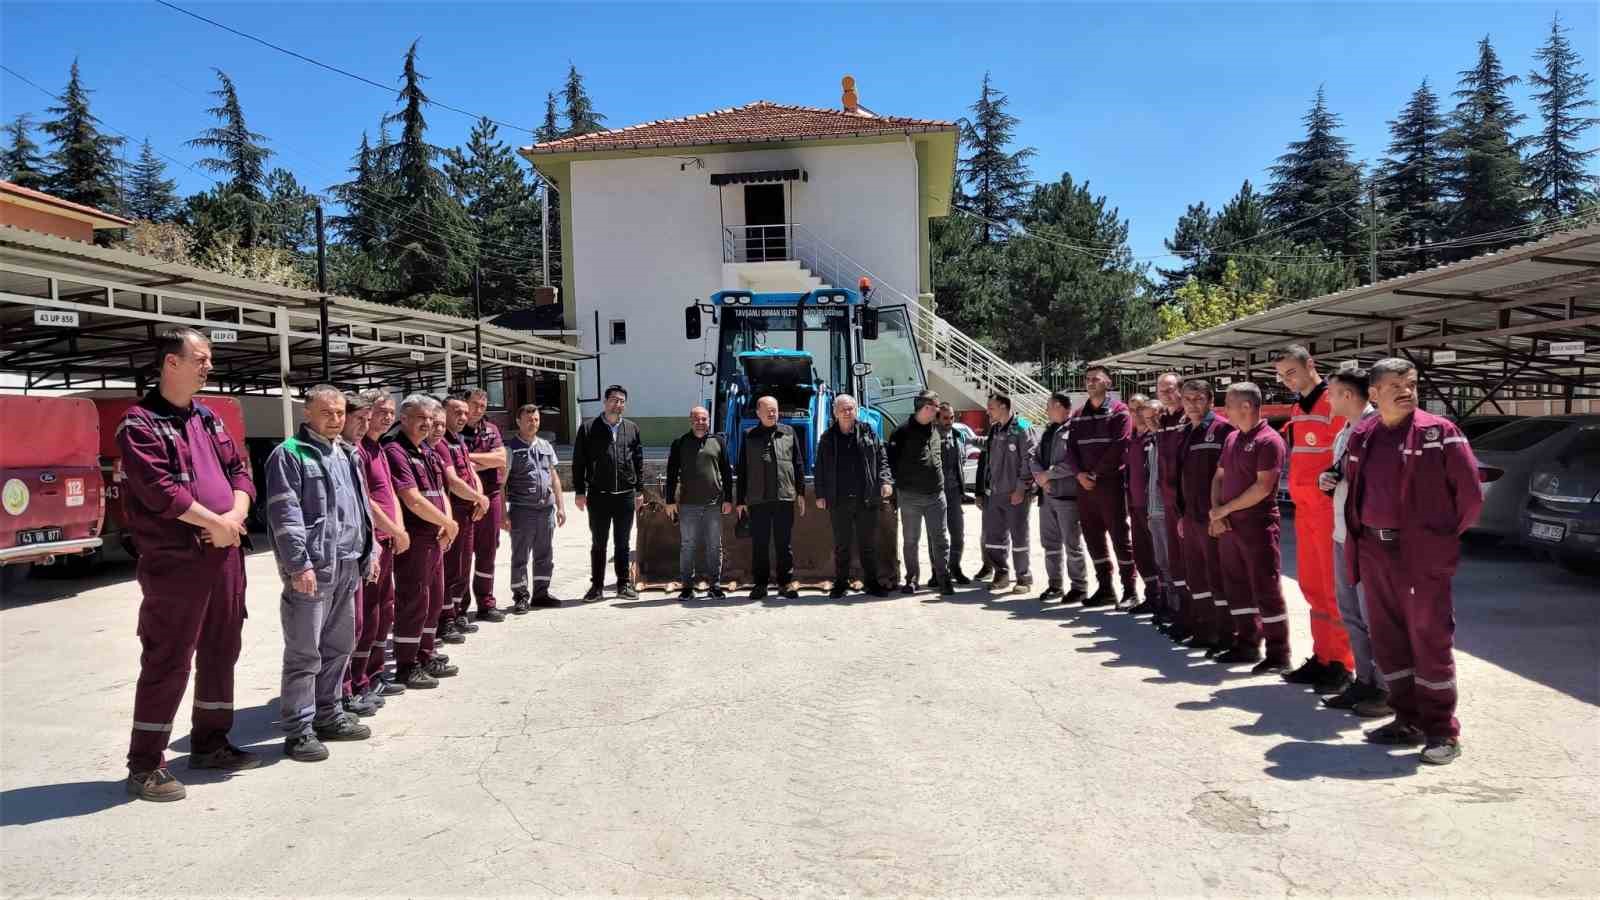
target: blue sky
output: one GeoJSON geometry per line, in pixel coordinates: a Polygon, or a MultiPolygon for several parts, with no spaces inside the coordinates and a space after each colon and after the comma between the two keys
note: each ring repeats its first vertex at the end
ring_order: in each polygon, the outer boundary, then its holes
{"type": "MultiPolygon", "coordinates": [[[[1227,200],[1245,177],[1264,185],[1266,168],[1301,131],[1300,118],[1320,83],[1360,158],[1377,158],[1387,143],[1386,123],[1425,76],[1445,95],[1474,58],[1476,40],[1490,34],[1509,72],[1525,76],[1557,10],[1592,75],[1600,61],[1600,7],[1592,3],[1125,3],[808,5],[756,3],[682,5],[468,3],[174,3],[386,84],[398,74],[407,44],[420,37],[420,63],[434,98],[511,123],[537,126],[546,91],[559,87],[570,59],[585,75],[592,96],[612,127],[761,100],[837,107],[841,74],[855,75],[862,103],[881,113],[952,119],[965,114],[987,69],[1021,121],[1018,144],[1037,148],[1036,179],[1085,178],[1130,220],[1136,254],[1154,255],[1188,202],[1227,200]]],[[[8,1],[0,6],[0,56],[7,66],[58,92],[76,55],[102,121],[188,163],[200,155],[182,144],[206,126],[215,66],[234,77],[251,127],[269,136],[276,159],[317,191],[340,180],[360,137],[393,103],[384,92],[301,62],[150,2],[36,4],[8,1]]],[[[52,101],[9,75],[0,74],[0,113],[41,112],[52,101]]],[[[470,119],[434,108],[429,137],[439,145],[464,142],[470,119]]],[[[172,166],[184,191],[209,186],[207,176],[172,166]]],[[[1536,121],[1525,83],[1513,91],[1532,128],[1536,121]]],[[[502,139],[526,144],[528,135],[502,131],[502,139]]]]}

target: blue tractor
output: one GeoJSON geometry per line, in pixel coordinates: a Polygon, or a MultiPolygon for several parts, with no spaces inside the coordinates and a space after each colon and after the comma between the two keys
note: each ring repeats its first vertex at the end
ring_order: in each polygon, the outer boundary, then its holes
{"type": "MultiPolygon", "coordinates": [[[[726,437],[735,467],[744,434],[756,425],[755,400],[770,395],[779,402],[780,422],[794,428],[804,449],[808,486],[807,515],[796,521],[794,536],[796,578],[804,584],[820,585],[833,579],[831,530],[826,513],[816,510],[809,487],[821,435],[832,426],[834,397],[847,392],[858,400],[858,420],[884,439],[911,411],[913,397],[927,384],[904,307],[879,308],[870,304],[870,287],[864,279],[861,291],[824,287],[804,293],[764,293],[736,290],[721,291],[685,310],[685,337],[690,340],[710,340],[703,327],[707,313],[715,327],[716,355],[695,366],[704,386],[704,404],[712,413],[713,430],[726,437]]],[[[673,586],[678,580],[678,533],[661,508],[659,493],[647,490],[647,504],[639,520],[638,579],[642,586],[673,586]]],[[[730,517],[724,523],[724,581],[734,585],[750,580],[750,544],[741,526],[730,517]]],[[[898,528],[888,504],[880,520],[879,555],[885,583],[892,583],[899,571],[898,528]]]]}

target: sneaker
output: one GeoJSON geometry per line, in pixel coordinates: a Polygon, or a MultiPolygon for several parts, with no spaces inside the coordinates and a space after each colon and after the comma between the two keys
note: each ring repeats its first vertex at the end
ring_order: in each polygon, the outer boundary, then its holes
{"type": "MultiPolygon", "coordinates": [[[[492,623],[500,623],[505,622],[506,616],[504,612],[496,608],[491,607],[484,609],[480,609],[475,616],[478,621],[492,623]]],[[[476,631],[476,626],[473,626],[472,630],[476,631]]]]}
{"type": "Polygon", "coordinates": [[[378,692],[375,688],[370,688],[361,695],[362,698],[372,703],[375,708],[381,709],[386,705],[386,701],[378,692]]]}
{"type": "Polygon", "coordinates": [[[330,722],[322,725],[313,725],[316,737],[323,741],[355,741],[368,739],[371,735],[370,727],[359,722],[357,718],[348,714],[342,714],[330,722]]]}
{"type": "Polygon", "coordinates": [[[1374,689],[1376,692],[1374,696],[1357,702],[1352,708],[1352,712],[1357,716],[1363,718],[1385,718],[1395,715],[1395,710],[1389,705],[1387,692],[1380,689],[1374,689]]]}
{"type": "Polygon", "coordinates": [[[1319,683],[1327,676],[1327,667],[1313,656],[1307,658],[1301,666],[1282,675],[1284,681],[1295,684],[1312,685],[1319,683]]]}
{"type": "Polygon", "coordinates": [[[298,735],[286,739],[284,746],[284,755],[291,759],[303,762],[314,762],[325,761],[329,756],[329,751],[316,735],[298,735]]]}
{"type": "Polygon", "coordinates": [[[466,640],[465,634],[458,630],[455,626],[453,622],[439,629],[436,634],[436,638],[439,642],[447,644],[463,644],[466,640]]]}
{"type": "Polygon", "coordinates": [[[871,596],[881,598],[889,597],[891,593],[890,589],[886,586],[879,582],[869,582],[864,587],[865,593],[871,596]]]}
{"type": "Polygon", "coordinates": [[[786,599],[793,600],[799,599],[799,590],[797,582],[790,582],[786,584],[781,592],[781,596],[786,599]]]}
{"type": "Polygon", "coordinates": [[[1027,594],[1033,589],[1033,580],[1029,577],[1022,577],[1017,580],[1012,589],[1012,594],[1027,594]]]}
{"type": "Polygon", "coordinates": [[[1052,581],[1047,585],[1046,589],[1039,594],[1038,599],[1042,602],[1047,602],[1065,597],[1065,592],[1060,582],[1052,581]]]}
{"type": "Polygon", "coordinates": [[[713,584],[709,589],[707,594],[708,598],[716,600],[722,600],[727,598],[727,592],[719,585],[713,584]]]}
{"type": "Polygon", "coordinates": [[[379,697],[393,696],[405,693],[407,689],[407,685],[397,680],[389,680],[387,681],[381,681],[376,690],[379,697]]]}
{"type": "Polygon", "coordinates": [[[997,572],[990,584],[990,589],[991,593],[1002,593],[1009,592],[1012,588],[1012,582],[1008,572],[997,572]]]}
{"type": "Polygon", "coordinates": [[[1336,661],[1325,666],[1325,678],[1312,685],[1315,692],[1322,695],[1337,694],[1341,692],[1354,682],[1352,675],[1342,662],[1336,661]]]}
{"type": "Polygon", "coordinates": [[[435,678],[453,677],[458,674],[459,668],[448,663],[447,659],[436,656],[428,661],[424,666],[425,673],[435,678]]]}
{"type": "Polygon", "coordinates": [[[1259,663],[1262,659],[1261,652],[1258,648],[1249,646],[1236,646],[1224,652],[1217,654],[1214,658],[1217,663],[1225,665],[1232,665],[1252,663],[1259,663]]]}
{"type": "Polygon", "coordinates": [[[440,652],[435,652],[431,655],[430,659],[438,660],[442,664],[447,664],[450,662],[450,658],[448,654],[440,652]]]}
{"type": "Polygon", "coordinates": [[[1117,597],[1113,588],[1103,583],[1094,593],[1082,601],[1082,607],[1091,608],[1113,605],[1117,602],[1117,597]]]}
{"type": "Polygon", "coordinates": [[[360,717],[369,717],[375,715],[377,711],[377,705],[364,697],[346,697],[341,702],[342,709],[347,713],[360,717]]]}
{"type": "Polygon", "coordinates": [[[631,582],[623,582],[619,584],[617,592],[617,598],[627,600],[635,600],[639,599],[639,594],[637,590],[631,582]]]}
{"type": "Polygon", "coordinates": [[[906,595],[912,595],[918,592],[919,586],[916,580],[908,579],[899,588],[901,594],[906,595]]]}
{"type": "Polygon", "coordinates": [[[582,596],[582,602],[587,603],[593,603],[603,600],[603,586],[599,584],[592,584],[589,590],[582,596]]]}
{"type": "Polygon", "coordinates": [[[1357,703],[1371,699],[1373,695],[1380,692],[1372,686],[1357,680],[1352,680],[1344,689],[1333,696],[1323,697],[1321,701],[1323,705],[1335,709],[1353,710],[1357,703]]]}
{"type": "Polygon", "coordinates": [[[1429,738],[1421,754],[1421,761],[1426,764],[1437,765],[1447,765],[1460,756],[1461,752],[1459,739],[1454,737],[1429,738]]]}
{"type": "Polygon", "coordinates": [[[768,586],[763,583],[755,583],[752,587],[749,597],[750,600],[755,601],[762,600],[766,598],[768,594],[768,586]]]}
{"type": "Polygon", "coordinates": [[[1062,600],[1063,605],[1080,604],[1089,596],[1085,589],[1077,587],[1072,587],[1062,600]]]}
{"type": "Polygon", "coordinates": [[[844,598],[848,592],[848,586],[843,582],[835,582],[828,593],[828,597],[835,600],[844,598]]]}
{"type": "Polygon", "coordinates": [[[677,598],[681,601],[693,600],[696,596],[692,583],[689,583],[684,585],[678,593],[677,598]]]}
{"type": "Polygon", "coordinates": [[[210,752],[201,754],[191,754],[188,765],[192,769],[216,769],[230,771],[241,771],[258,767],[261,761],[258,755],[229,744],[210,752]]]}
{"type": "Polygon", "coordinates": [[[1253,675],[1274,674],[1282,674],[1290,668],[1291,662],[1286,659],[1275,659],[1269,657],[1256,664],[1251,670],[1253,675]]]}
{"type": "Polygon", "coordinates": [[[1424,734],[1416,725],[1394,721],[1366,733],[1365,740],[1370,743],[1392,746],[1421,746],[1428,742],[1424,734]]]}
{"type": "Polygon", "coordinates": [[[471,618],[464,614],[457,616],[454,623],[456,629],[465,634],[473,634],[479,632],[479,627],[471,618]]]}
{"type": "Polygon", "coordinates": [[[151,771],[130,773],[125,783],[127,793],[140,799],[155,802],[167,802],[185,799],[186,789],[165,766],[151,771]]]}
{"type": "Polygon", "coordinates": [[[562,601],[547,593],[543,593],[535,596],[529,599],[528,604],[530,608],[558,608],[562,605],[562,601]]]}
{"type": "Polygon", "coordinates": [[[440,685],[437,680],[425,671],[425,667],[417,666],[404,676],[403,682],[405,687],[409,689],[431,689],[436,688],[440,685]]]}
{"type": "Polygon", "coordinates": [[[521,592],[517,592],[513,594],[512,613],[516,615],[526,614],[531,608],[529,604],[529,596],[521,592]]]}

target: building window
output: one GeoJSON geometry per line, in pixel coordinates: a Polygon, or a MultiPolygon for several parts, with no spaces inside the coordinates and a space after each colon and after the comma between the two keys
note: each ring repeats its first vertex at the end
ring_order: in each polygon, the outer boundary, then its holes
{"type": "Polygon", "coordinates": [[[618,319],[610,320],[610,343],[613,345],[621,345],[627,343],[627,329],[625,320],[618,319]]]}

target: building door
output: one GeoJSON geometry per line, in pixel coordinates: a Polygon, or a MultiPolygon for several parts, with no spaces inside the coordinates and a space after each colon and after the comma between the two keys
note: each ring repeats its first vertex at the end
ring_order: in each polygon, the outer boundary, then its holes
{"type": "Polygon", "coordinates": [[[752,262],[781,261],[788,258],[788,240],[785,204],[785,189],[783,183],[745,185],[744,192],[746,231],[745,237],[746,249],[745,259],[752,262]]]}

